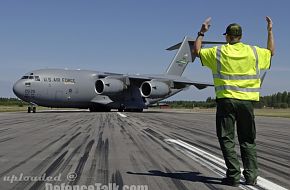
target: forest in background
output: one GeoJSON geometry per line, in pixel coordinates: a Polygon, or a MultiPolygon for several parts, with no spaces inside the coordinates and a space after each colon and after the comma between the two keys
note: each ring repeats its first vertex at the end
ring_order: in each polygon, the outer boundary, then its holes
{"type": "MultiPolygon", "coordinates": [[[[254,103],[255,108],[274,108],[278,109],[282,108],[290,108],[290,92],[285,91],[283,92],[279,92],[271,95],[265,96],[260,97],[260,101],[254,103]]],[[[210,97],[209,97],[204,101],[163,101],[159,104],[166,104],[170,106],[172,108],[186,108],[190,109],[194,107],[205,108],[212,108],[216,107],[216,102],[214,98],[210,97]]]]}
{"type": "MultiPolygon", "coordinates": [[[[265,96],[261,97],[259,102],[255,102],[255,108],[290,108],[290,92],[283,91],[285,92],[280,92],[267,96],[265,96]]],[[[160,105],[165,104],[169,105],[172,108],[188,108],[190,109],[195,107],[204,108],[213,108],[216,106],[216,102],[214,98],[210,97],[209,97],[204,101],[163,101],[158,104],[160,105]]],[[[22,107],[28,105],[28,103],[16,98],[0,98],[0,106],[17,106],[22,107]]]]}

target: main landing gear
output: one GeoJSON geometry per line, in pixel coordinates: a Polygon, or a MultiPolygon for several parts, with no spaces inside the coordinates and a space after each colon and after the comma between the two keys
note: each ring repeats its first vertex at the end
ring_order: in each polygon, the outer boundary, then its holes
{"type": "Polygon", "coordinates": [[[143,112],[143,109],[141,108],[126,108],[125,106],[121,105],[118,109],[119,112],[143,112]]]}
{"type": "Polygon", "coordinates": [[[112,110],[110,108],[103,106],[93,106],[95,107],[90,107],[89,110],[91,112],[109,112],[112,110]]]}

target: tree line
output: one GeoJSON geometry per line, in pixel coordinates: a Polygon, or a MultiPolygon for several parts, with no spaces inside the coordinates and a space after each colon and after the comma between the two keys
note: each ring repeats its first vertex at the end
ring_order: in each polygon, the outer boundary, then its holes
{"type": "MultiPolygon", "coordinates": [[[[271,95],[265,96],[260,97],[260,101],[258,102],[254,102],[254,107],[257,108],[290,108],[290,92],[285,91],[283,92],[279,92],[271,95]]],[[[204,108],[212,108],[216,107],[216,102],[214,98],[209,97],[204,101],[165,101],[161,102],[164,103],[168,105],[172,108],[186,108],[190,109],[195,107],[204,108]]]]}
{"type": "Polygon", "coordinates": [[[275,94],[269,96],[265,96],[260,98],[260,102],[256,102],[255,105],[255,107],[260,108],[266,107],[281,108],[290,108],[290,92],[288,92],[284,91],[283,93],[279,92],[275,94]]]}
{"type": "MultiPolygon", "coordinates": [[[[255,108],[263,108],[267,107],[274,108],[290,108],[290,92],[285,91],[283,92],[279,92],[268,96],[264,96],[260,97],[260,101],[254,103],[255,108]]],[[[212,108],[216,107],[216,102],[214,98],[209,97],[204,101],[162,101],[161,104],[165,104],[164,103],[168,105],[172,108],[186,108],[190,109],[195,107],[204,108],[212,108]]],[[[25,102],[16,98],[0,98],[0,105],[5,106],[20,106],[20,107],[28,105],[29,104],[25,102]]]]}
{"type": "Polygon", "coordinates": [[[0,106],[16,106],[23,107],[24,105],[28,105],[27,103],[23,101],[16,98],[0,98],[0,106]]]}

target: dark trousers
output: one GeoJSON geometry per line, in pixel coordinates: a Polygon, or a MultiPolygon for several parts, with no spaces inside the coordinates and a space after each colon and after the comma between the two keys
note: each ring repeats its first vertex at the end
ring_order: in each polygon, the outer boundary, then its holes
{"type": "Polygon", "coordinates": [[[240,176],[241,174],[239,161],[235,149],[235,124],[236,122],[238,139],[240,147],[241,155],[242,160],[244,169],[243,174],[246,180],[253,180],[257,178],[258,172],[255,137],[256,139],[256,131],[254,117],[253,106],[253,102],[249,101],[233,99],[217,99],[216,127],[217,135],[224,158],[227,168],[227,177],[236,182],[240,181],[240,176]]]}

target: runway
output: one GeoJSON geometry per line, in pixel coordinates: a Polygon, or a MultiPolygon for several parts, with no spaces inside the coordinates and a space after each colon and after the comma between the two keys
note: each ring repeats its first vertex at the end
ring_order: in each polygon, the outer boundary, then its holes
{"type": "Polygon", "coordinates": [[[0,113],[0,189],[47,189],[44,187],[56,187],[62,184],[70,186],[79,185],[90,186],[98,184],[107,185],[111,183],[127,189],[154,190],[177,190],[253,189],[290,189],[289,171],[290,159],[290,119],[265,117],[256,117],[257,133],[257,149],[260,175],[257,187],[246,186],[243,182],[238,188],[221,185],[221,180],[225,171],[221,153],[215,133],[215,113],[189,113],[146,111],[142,113],[117,112],[101,113],[92,113],[84,111],[43,111],[35,114],[21,113],[0,113]]]}

